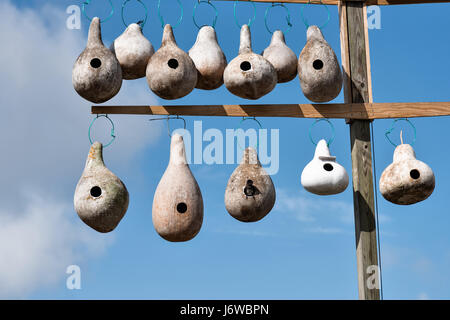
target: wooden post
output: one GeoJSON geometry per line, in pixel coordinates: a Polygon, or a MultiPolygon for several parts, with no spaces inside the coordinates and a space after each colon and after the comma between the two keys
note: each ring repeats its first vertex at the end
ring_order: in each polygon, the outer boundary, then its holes
{"type": "MultiPolygon", "coordinates": [[[[374,194],[371,147],[370,120],[349,120],[351,145],[353,190],[357,262],[359,298],[363,300],[380,300],[380,292],[378,286],[373,286],[373,278],[378,283],[378,269],[372,266],[378,266],[376,224],[374,212],[374,194]],[[373,275],[374,269],[377,273],[373,275]]],[[[340,4],[341,51],[344,74],[344,98],[346,103],[358,103],[371,102],[371,82],[368,46],[367,17],[364,3],[357,1],[347,1],[340,4]]]]}

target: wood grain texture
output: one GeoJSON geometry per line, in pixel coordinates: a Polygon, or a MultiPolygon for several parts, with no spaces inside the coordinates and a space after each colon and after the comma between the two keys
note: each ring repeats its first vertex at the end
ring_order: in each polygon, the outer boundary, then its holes
{"type": "MultiPolygon", "coordinates": [[[[359,299],[364,300],[380,300],[380,289],[368,285],[369,277],[373,275],[367,271],[374,266],[378,266],[377,241],[377,235],[375,215],[374,192],[372,166],[370,120],[351,120],[350,125],[350,132],[352,167],[353,193],[357,266],[359,299]]],[[[366,32],[367,24],[363,21],[368,18],[364,13],[364,4],[359,2],[347,2],[342,6],[346,7],[347,15],[348,48],[342,48],[349,51],[350,60],[351,94],[347,103],[370,103],[369,92],[369,82],[371,77],[368,73],[366,32]]],[[[375,108],[371,103],[373,113],[375,108]]]]}
{"type": "MultiPolygon", "coordinates": [[[[450,2],[450,0],[365,0],[352,0],[355,2],[364,2],[368,5],[392,5],[413,4],[437,3],[446,3],[450,2]]],[[[306,4],[310,0],[279,0],[275,3],[302,3],[306,4]]],[[[340,0],[322,0],[322,3],[328,5],[339,5],[340,0]]],[[[273,0],[238,0],[244,2],[249,1],[267,3],[273,3],[273,0]]],[[[311,4],[321,4],[319,0],[311,0],[311,4]]],[[[222,0],[225,1],[235,1],[233,0],[222,0]]]]}
{"type": "Polygon", "coordinates": [[[356,103],[334,104],[289,104],[245,105],[191,105],[169,106],[92,106],[91,114],[118,114],[141,115],[173,115],[196,116],[220,116],[243,117],[251,116],[260,117],[282,117],[305,118],[322,118],[355,119],[366,120],[396,118],[404,118],[446,116],[450,115],[450,102],[421,102],[419,103],[356,103]]]}

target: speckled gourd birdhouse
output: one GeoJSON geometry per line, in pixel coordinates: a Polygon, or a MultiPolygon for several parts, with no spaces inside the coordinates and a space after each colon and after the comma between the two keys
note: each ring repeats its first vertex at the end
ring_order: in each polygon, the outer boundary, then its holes
{"type": "Polygon", "coordinates": [[[243,222],[255,222],[260,220],[266,216],[272,209],[275,203],[276,195],[275,189],[271,178],[264,169],[258,159],[257,153],[254,148],[249,147],[245,151],[241,163],[234,171],[229,179],[225,193],[225,206],[230,215],[236,219],[243,222]]]}
{"type": "Polygon", "coordinates": [[[306,98],[314,102],[327,102],[332,100],[338,96],[341,90],[343,81],[341,69],[335,53],[325,40],[320,30],[317,26],[310,26],[307,31],[307,43],[300,54],[298,62],[298,73],[302,90],[306,98]]]}
{"type": "Polygon", "coordinates": [[[223,52],[218,43],[216,33],[213,27],[209,26],[203,26],[198,33],[196,41],[192,48],[189,51],[189,55],[193,61],[198,72],[198,78],[196,86],[197,89],[211,90],[219,88],[223,83],[223,77],[224,71],[227,65],[227,61],[223,52]]]}
{"type": "Polygon", "coordinates": [[[164,99],[171,100],[181,98],[189,94],[195,87],[197,83],[197,70],[194,63],[187,53],[178,47],[175,40],[172,28],[168,23],[164,29],[161,47],[155,53],[150,60],[146,71],[146,75],[149,87],[156,95],[164,99]]]}
{"type": "Polygon", "coordinates": [[[74,199],[74,207],[81,220],[89,226],[99,232],[106,233],[115,229],[125,214],[127,210],[129,202],[129,194],[123,182],[106,167],[103,161],[102,150],[102,144],[95,142],[91,147],[86,163],[85,168],[75,190],[74,199]]]}
{"type": "Polygon", "coordinates": [[[189,241],[196,236],[200,230],[203,220],[203,201],[200,189],[187,163],[186,158],[184,142],[182,136],[178,134],[174,134],[171,139],[170,156],[170,160],[167,168],[157,187],[154,197],[153,203],[152,214],[153,225],[160,236],[166,240],[173,242],[189,241]]]}
{"type": "Polygon", "coordinates": [[[298,59],[296,55],[286,44],[283,32],[279,30],[277,30],[273,33],[270,45],[263,51],[262,56],[272,64],[276,70],[277,74],[278,83],[283,83],[288,82],[294,79],[297,75],[297,69],[298,59]]]}
{"type": "Polygon", "coordinates": [[[251,99],[255,100],[269,93],[275,88],[277,81],[277,74],[275,69],[270,62],[260,55],[257,54],[252,51],[250,30],[248,25],[243,25],[241,29],[240,38],[240,47],[238,56],[229,63],[224,72],[224,83],[228,90],[233,94],[242,98],[251,99]]]}
{"type": "Polygon", "coordinates": [[[336,157],[332,156],[331,155],[326,141],[322,139],[318,143],[315,152],[314,157],[303,170],[301,176],[301,184],[309,192],[319,195],[333,195],[345,191],[349,183],[349,177],[344,167],[336,162],[336,157]]]}
{"type": "Polygon", "coordinates": [[[102,42],[101,32],[100,19],[96,17],[92,21],[90,26],[87,45],[85,49],[77,59],[73,67],[72,76],[72,80],[74,88],[79,95],[85,99],[94,103],[102,103],[107,101],[114,97],[120,90],[122,85],[122,72],[120,64],[116,57],[102,42]]]}
{"type": "Polygon", "coordinates": [[[421,161],[417,160],[414,150],[410,144],[400,144],[395,149],[392,163],[384,170],[380,179],[380,191],[385,199],[393,203],[401,205],[410,205],[427,199],[433,192],[435,185],[435,177],[433,171],[428,165],[421,161]]]}
{"type": "Polygon", "coordinates": [[[143,34],[141,26],[135,23],[128,26],[122,35],[121,35],[115,40],[111,46],[111,50],[115,55],[121,66],[123,79],[128,80],[132,80],[142,78],[146,76],[146,69],[149,61],[155,52],[153,46],[147,38],[143,34]]]}

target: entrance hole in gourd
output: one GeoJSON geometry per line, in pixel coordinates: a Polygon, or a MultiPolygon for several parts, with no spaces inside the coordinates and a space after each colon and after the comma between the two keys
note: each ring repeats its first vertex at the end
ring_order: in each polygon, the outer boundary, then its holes
{"type": "Polygon", "coordinates": [[[319,70],[323,68],[323,64],[324,65],[322,60],[316,59],[318,60],[314,60],[313,63],[313,67],[315,70],[319,70]]]}
{"type": "Polygon", "coordinates": [[[168,62],[168,66],[173,69],[177,69],[179,65],[178,60],[174,59],[170,59],[168,62]]]}
{"type": "Polygon", "coordinates": [[[91,67],[97,69],[101,67],[102,63],[100,59],[96,58],[95,58],[93,59],[92,59],[90,63],[91,67]]]}
{"type": "Polygon", "coordinates": [[[324,164],[323,168],[325,168],[323,169],[327,171],[331,171],[333,170],[333,166],[329,163],[325,163],[327,164],[324,164]]]}
{"type": "Polygon", "coordinates": [[[187,206],[186,203],[182,203],[184,202],[177,204],[177,211],[182,214],[183,212],[184,214],[187,210],[187,206]]]}
{"type": "Polygon", "coordinates": [[[95,186],[93,187],[92,187],[90,191],[90,195],[95,198],[96,198],[100,197],[102,193],[102,189],[100,187],[96,186],[95,186]]]}
{"type": "Polygon", "coordinates": [[[410,174],[411,178],[417,180],[420,176],[420,172],[416,169],[414,169],[410,171],[410,174]]]}
{"type": "Polygon", "coordinates": [[[240,66],[241,70],[244,71],[249,71],[251,68],[251,63],[247,61],[245,61],[241,63],[240,66]]]}

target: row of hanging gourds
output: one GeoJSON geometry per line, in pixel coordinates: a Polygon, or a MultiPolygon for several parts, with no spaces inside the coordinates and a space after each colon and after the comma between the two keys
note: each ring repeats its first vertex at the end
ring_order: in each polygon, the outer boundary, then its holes
{"type": "MultiPolygon", "coordinates": [[[[187,241],[195,237],[202,227],[204,206],[201,190],[187,163],[183,137],[175,133],[171,138],[170,157],[169,164],[158,185],[154,195],[152,211],[152,218],[154,227],[160,236],[166,240],[174,242],[187,241]]],[[[90,149],[85,168],[76,188],[74,199],[74,207],[82,221],[97,231],[104,233],[114,230],[128,210],[129,195],[124,183],[105,166],[102,155],[102,144],[95,142],[90,149]]],[[[229,179],[225,192],[225,207],[231,216],[242,222],[256,222],[265,217],[272,209],[275,203],[276,193],[272,180],[260,163],[255,149],[250,147],[245,150],[241,163],[234,171],[229,179]]],[[[416,203],[429,197],[434,190],[435,178],[430,166],[416,159],[412,145],[402,143],[395,149],[393,161],[384,171],[380,179],[380,191],[386,200],[394,203],[405,205],[416,203]]],[[[345,168],[336,162],[336,157],[331,156],[326,140],[319,140],[314,156],[301,173],[301,183],[307,191],[319,195],[331,195],[343,192],[348,186],[349,178],[345,168]]]]}
{"type": "Polygon", "coordinates": [[[225,56],[218,43],[216,33],[213,27],[207,25],[200,28],[195,45],[186,53],[177,46],[171,26],[167,24],[164,29],[161,46],[156,53],[150,41],[143,35],[140,25],[132,23],[113,43],[110,50],[104,46],[101,35],[100,18],[94,18],[91,23],[86,48],[78,58],[73,68],[73,86],[80,96],[94,103],[103,103],[114,97],[121,89],[123,79],[128,80],[146,77],[150,88],[157,96],[168,100],[181,98],[189,94],[195,88],[207,90],[218,89],[224,82],[227,89],[234,95],[248,99],[258,99],[272,91],[277,84],[293,80],[298,73],[302,90],[306,97],[313,102],[327,102],[337,97],[342,87],[342,73],[335,53],[325,40],[318,26],[310,26],[307,31],[307,42],[298,59],[295,53],[286,45],[283,32],[278,30],[274,32],[270,45],[259,55],[252,51],[250,28],[244,24],[241,29],[239,55],[228,64],[225,56]]]}

